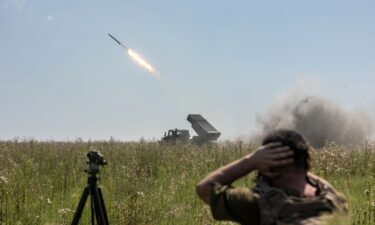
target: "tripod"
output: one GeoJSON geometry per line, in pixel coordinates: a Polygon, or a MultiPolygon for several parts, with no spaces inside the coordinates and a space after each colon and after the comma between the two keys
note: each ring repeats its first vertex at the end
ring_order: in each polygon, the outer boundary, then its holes
{"type": "Polygon", "coordinates": [[[94,151],[92,151],[87,154],[88,159],[87,163],[89,168],[84,172],[88,173],[88,181],[87,185],[84,189],[76,211],[71,224],[74,225],[78,225],[81,216],[86,202],[89,195],[91,200],[90,204],[91,214],[91,224],[95,225],[95,217],[98,225],[109,225],[107,214],[101,189],[97,184],[98,179],[97,174],[99,171],[99,165],[105,165],[106,163],[101,154],[94,151]]]}

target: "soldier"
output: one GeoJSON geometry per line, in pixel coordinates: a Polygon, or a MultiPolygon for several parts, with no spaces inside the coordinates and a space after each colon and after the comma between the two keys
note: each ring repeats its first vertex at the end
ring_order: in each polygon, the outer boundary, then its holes
{"type": "Polygon", "coordinates": [[[342,194],[338,193],[327,181],[309,172],[310,168],[310,144],[298,133],[291,130],[276,130],[267,135],[264,139],[262,145],[255,151],[237,160],[214,171],[204,178],[196,187],[197,194],[204,202],[210,205],[212,214],[215,219],[235,221],[242,224],[280,225],[285,224],[321,224],[323,215],[329,215],[338,212],[346,215],[348,211],[346,201],[342,194]],[[234,181],[256,170],[259,172],[255,181],[256,185],[252,190],[245,188],[236,188],[230,185],[234,181]]]}

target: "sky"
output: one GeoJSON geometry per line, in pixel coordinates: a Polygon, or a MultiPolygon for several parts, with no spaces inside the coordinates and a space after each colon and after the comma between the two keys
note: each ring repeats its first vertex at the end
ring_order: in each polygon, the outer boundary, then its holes
{"type": "Polygon", "coordinates": [[[364,110],[373,115],[375,111],[375,26],[374,1],[319,0],[315,1],[233,1],[209,0],[172,1],[162,0],[112,1],[0,0],[0,139],[33,138],[40,140],[73,140],[80,138],[87,140],[105,140],[113,137],[119,140],[160,139],[169,128],[189,129],[195,135],[186,117],[189,113],[200,114],[222,133],[221,140],[234,139],[248,135],[256,128],[255,118],[266,110],[278,96],[285,94],[298,83],[304,82],[306,87],[344,107],[356,110],[364,110]],[[153,76],[131,59],[121,47],[108,37],[108,32],[147,59],[159,72],[160,78],[153,76]]]}

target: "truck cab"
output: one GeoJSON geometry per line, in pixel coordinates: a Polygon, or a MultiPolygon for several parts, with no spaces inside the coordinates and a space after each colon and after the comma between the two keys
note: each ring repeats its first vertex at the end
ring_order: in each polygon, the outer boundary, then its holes
{"type": "Polygon", "coordinates": [[[189,130],[181,129],[176,129],[178,128],[170,130],[167,132],[169,133],[165,132],[163,139],[163,141],[180,141],[184,142],[188,141],[190,137],[189,130]]]}

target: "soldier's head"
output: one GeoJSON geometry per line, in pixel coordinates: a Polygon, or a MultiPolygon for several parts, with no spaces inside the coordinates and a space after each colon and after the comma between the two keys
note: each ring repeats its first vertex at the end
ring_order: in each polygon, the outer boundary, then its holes
{"type": "Polygon", "coordinates": [[[265,136],[262,143],[263,145],[268,144],[274,142],[278,142],[282,143],[282,146],[288,146],[294,152],[293,157],[294,161],[292,166],[296,169],[299,169],[307,171],[310,170],[310,145],[306,139],[302,135],[295,131],[291,130],[284,129],[280,129],[271,132],[265,136]]]}

